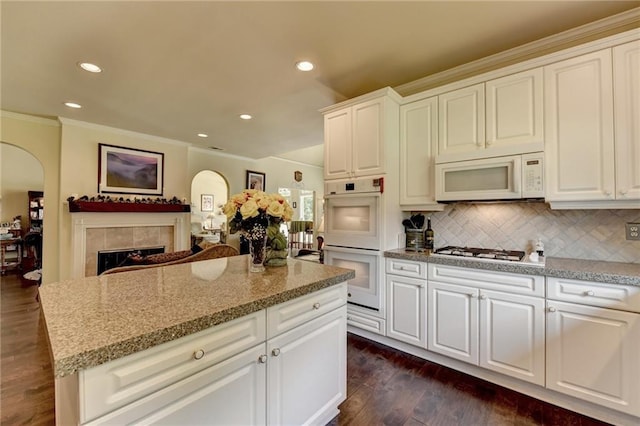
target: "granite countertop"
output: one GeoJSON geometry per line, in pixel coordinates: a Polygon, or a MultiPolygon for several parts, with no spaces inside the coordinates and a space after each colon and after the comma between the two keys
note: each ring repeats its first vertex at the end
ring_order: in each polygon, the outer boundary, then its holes
{"type": "Polygon", "coordinates": [[[286,267],[268,267],[264,273],[248,273],[248,256],[244,255],[106,275],[99,277],[91,277],[43,285],[39,291],[53,362],[55,377],[61,377],[167,342],[354,278],[354,270],[289,259],[286,267]]]}
{"type": "Polygon", "coordinates": [[[546,258],[544,264],[538,264],[519,262],[499,262],[487,261],[458,257],[432,255],[428,251],[422,252],[408,251],[404,249],[396,249],[383,252],[385,257],[464,267],[468,267],[487,270],[554,277],[628,285],[640,286],[640,264],[632,263],[598,261],[550,257],[546,258]]]}

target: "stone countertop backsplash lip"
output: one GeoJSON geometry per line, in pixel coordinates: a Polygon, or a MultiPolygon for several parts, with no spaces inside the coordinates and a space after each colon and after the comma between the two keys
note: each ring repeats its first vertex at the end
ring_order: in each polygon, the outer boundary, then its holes
{"type": "Polygon", "coordinates": [[[385,257],[465,267],[487,270],[553,277],[580,280],[602,282],[614,284],[640,286],[640,264],[564,258],[546,257],[544,265],[533,265],[528,263],[512,262],[496,262],[457,257],[433,256],[428,252],[422,252],[408,251],[404,249],[396,249],[383,252],[385,257]]]}
{"type": "Polygon", "coordinates": [[[348,269],[291,259],[283,267],[268,267],[264,273],[248,273],[248,255],[230,257],[58,282],[41,286],[39,290],[41,309],[45,322],[55,376],[62,377],[158,345],[343,282],[355,277],[355,272],[348,269]]]}

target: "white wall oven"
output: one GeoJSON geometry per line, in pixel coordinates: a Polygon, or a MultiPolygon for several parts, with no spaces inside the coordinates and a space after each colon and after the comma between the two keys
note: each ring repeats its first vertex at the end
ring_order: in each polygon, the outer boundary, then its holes
{"type": "Polygon", "coordinates": [[[324,255],[325,263],[356,270],[356,278],[348,282],[349,292],[348,303],[379,311],[383,297],[380,277],[383,233],[382,200],[384,189],[384,178],[358,178],[351,180],[338,180],[325,182],[325,226],[324,255]]]}
{"type": "Polygon", "coordinates": [[[506,200],[528,198],[544,198],[543,174],[543,153],[533,153],[529,154],[436,164],[436,200],[442,201],[506,200]]]}

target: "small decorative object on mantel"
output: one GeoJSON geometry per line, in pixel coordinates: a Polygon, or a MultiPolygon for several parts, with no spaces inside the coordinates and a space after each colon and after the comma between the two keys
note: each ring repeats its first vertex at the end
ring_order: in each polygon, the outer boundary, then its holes
{"type": "Polygon", "coordinates": [[[92,197],[85,195],[78,198],[71,196],[67,198],[69,205],[69,211],[73,213],[78,212],[145,212],[149,213],[166,212],[190,212],[190,204],[184,203],[176,197],[169,199],[159,197],[155,198],[149,197],[128,199],[130,198],[105,196],[100,194],[92,197]]]}
{"type": "Polygon", "coordinates": [[[248,188],[240,193],[233,195],[223,207],[223,211],[228,219],[230,234],[240,231],[249,242],[251,259],[250,272],[264,272],[264,265],[271,266],[285,266],[287,253],[286,247],[287,243],[284,235],[280,233],[279,229],[281,222],[291,220],[293,210],[285,199],[280,194],[270,194],[248,188]]]}

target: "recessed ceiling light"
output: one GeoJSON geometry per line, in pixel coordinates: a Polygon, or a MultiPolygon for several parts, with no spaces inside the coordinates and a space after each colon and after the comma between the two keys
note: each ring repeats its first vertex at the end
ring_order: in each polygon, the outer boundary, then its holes
{"type": "Polygon", "coordinates": [[[197,136],[203,138],[207,138],[208,136],[208,134],[202,133],[198,133],[197,136]]]}
{"type": "Polygon", "coordinates": [[[83,69],[89,72],[95,73],[99,73],[103,70],[97,65],[90,63],[86,62],[78,63],[78,65],[83,69]]]}
{"type": "Polygon", "coordinates": [[[312,63],[308,61],[299,61],[301,62],[297,62],[296,65],[297,69],[301,71],[311,71],[314,67],[313,63],[312,63]]]}
{"type": "Polygon", "coordinates": [[[244,120],[248,120],[252,119],[252,116],[248,114],[242,114],[241,113],[240,118],[244,120]]]}
{"type": "Polygon", "coordinates": [[[65,102],[64,105],[68,107],[78,109],[82,108],[82,106],[80,104],[72,102],[65,102]]]}

